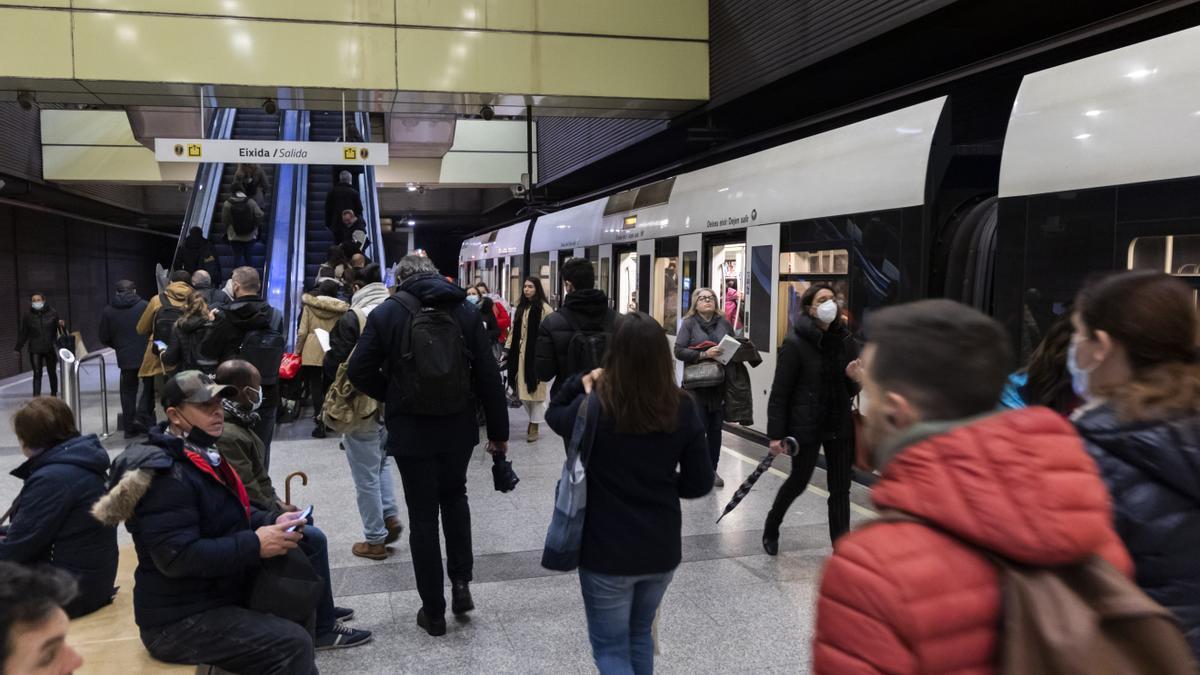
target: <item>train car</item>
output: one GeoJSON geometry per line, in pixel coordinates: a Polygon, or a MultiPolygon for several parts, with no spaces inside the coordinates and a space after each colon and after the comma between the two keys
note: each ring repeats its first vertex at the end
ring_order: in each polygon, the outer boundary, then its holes
{"type": "Polygon", "coordinates": [[[530,221],[523,221],[462,242],[460,249],[459,278],[462,284],[484,282],[492,292],[501,296],[511,305],[516,305],[520,297],[525,242],[530,221]]]}

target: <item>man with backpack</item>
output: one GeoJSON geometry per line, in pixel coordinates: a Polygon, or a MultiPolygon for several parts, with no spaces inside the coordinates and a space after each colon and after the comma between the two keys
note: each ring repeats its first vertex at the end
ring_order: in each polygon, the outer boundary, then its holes
{"type": "Polygon", "coordinates": [[[610,306],[605,292],[595,288],[594,268],[587,259],[571,258],[560,265],[560,275],[563,281],[565,297],[559,310],[544,318],[541,323],[535,349],[535,366],[538,379],[543,382],[554,380],[550,393],[552,399],[560,385],[573,375],[589,372],[600,366],[618,316],[610,306]]]}
{"type": "Polygon", "coordinates": [[[249,265],[249,250],[258,237],[258,231],[263,222],[264,214],[256,202],[248,197],[241,185],[235,182],[232,188],[232,194],[222,205],[222,222],[226,229],[226,237],[233,251],[233,265],[237,267],[249,265]]]}
{"type": "Polygon", "coordinates": [[[506,454],[509,431],[506,400],[489,339],[477,310],[465,301],[465,291],[443,277],[427,257],[409,254],[400,261],[397,271],[398,292],[370,313],[348,364],[348,378],[356,389],[384,403],[388,452],[395,457],[401,476],[410,518],[410,541],[415,575],[422,604],[416,622],[433,637],[446,634],[444,582],[438,527],[440,511],[446,536],[447,571],[452,583],[452,612],[459,616],[475,608],[469,589],[473,571],[470,514],[466,491],[466,471],[474,447],[480,440],[475,414],[477,400],[485,410],[489,453],[506,454]]]}
{"type": "Polygon", "coordinates": [[[995,412],[1011,359],[1008,335],[998,322],[969,307],[946,300],[928,300],[880,310],[867,319],[862,360],[864,393],[869,399],[864,432],[870,463],[882,473],[870,496],[881,517],[840,538],[820,580],[813,673],[890,673],[909,672],[1096,673],[1181,672],[1161,664],[1147,667],[1123,648],[1137,650],[1139,641],[1174,655],[1162,646],[1173,641],[1186,657],[1187,645],[1168,618],[1141,618],[1155,607],[1131,582],[1132,564],[1113,527],[1109,497],[1095,467],[1068,421],[1045,407],[995,412]],[[1111,638],[1118,631],[1137,636],[1124,642],[1111,638]]]}
{"type": "Polygon", "coordinates": [[[261,284],[258,272],[254,268],[242,266],[235,269],[231,275],[233,300],[218,313],[200,347],[200,355],[221,363],[235,358],[247,361],[257,368],[262,378],[263,400],[258,412],[260,419],[253,431],[264,444],[263,464],[269,468],[271,441],[273,437],[279,401],[279,367],[284,353],[283,316],[260,296],[261,284]]]}
{"type": "Polygon", "coordinates": [[[164,377],[175,370],[165,366],[161,358],[161,349],[155,344],[168,345],[177,320],[182,317],[189,296],[193,290],[189,284],[190,274],[185,270],[176,270],[169,275],[169,282],[163,291],[151,297],[137,322],[136,333],[148,338],[138,376],[144,385],[138,404],[138,420],[149,430],[157,425],[155,392],[161,388],[164,377]]]}
{"type": "Polygon", "coordinates": [[[352,555],[373,560],[384,560],[390,555],[386,546],[398,540],[403,529],[396,501],[392,470],[393,462],[386,452],[387,431],[382,422],[378,401],[357,390],[348,380],[346,363],[357,343],[369,314],[390,296],[382,281],[379,264],[372,264],[362,269],[350,269],[346,283],[352,294],[350,307],[330,331],[330,349],[325,355],[323,365],[325,377],[331,384],[326,396],[323,414],[326,426],[342,433],[343,444],[356,490],[358,509],[363,526],[364,540],[352,545],[352,555]]]}
{"type": "Polygon", "coordinates": [[[353,183],[353,177],[350,171],[342,170],[337,173],[337,183],[327,194],[325,204],[325,223],[333,235],[335,243],[341,245],[345,240],[345,236],[349,228],[363,213],[363,205],[359,194],[353,183]],[[349,212],[350,216],[345,215],[349,212]]]}

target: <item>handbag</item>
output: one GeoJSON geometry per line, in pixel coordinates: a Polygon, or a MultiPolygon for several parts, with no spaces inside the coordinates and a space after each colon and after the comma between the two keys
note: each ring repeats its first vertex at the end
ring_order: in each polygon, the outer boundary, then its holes
{"type": "Polygon", "coordinates": [[[305,625],[315,612],[324,589],[324,579],[317,574],[308,558],[299,547],[287,551],[285,555],[269,558],[261,561],[261,565],[249,589],[246,604],[248,609],[270,614],[305,625]]]}
{"type": "Polygon", "coordinates": [[[682,388],[687,389],[698,389],[718,386],[725,381],[725,366],[718,362],[710,359],[705,359],[688,365],[684,369],[683,375],[682,388]]]}
{"type": "Polygon", "coordinates": [[[302,362],[301,355],[293,353],[285,353],[281,359],[278,374],[279,379],[284,380],[291,380],[299,373],[302,362]]]}
{"type": "Polygon", "coordinates": [[[586,466],[590,457],[599,411],[598,395],[586,394],[578,410],[561,476],[556,488],[555,505],[545,542],[541,564],[544,568],[557,571],[571,571],[579,566],[587,497],[586,466]]]}

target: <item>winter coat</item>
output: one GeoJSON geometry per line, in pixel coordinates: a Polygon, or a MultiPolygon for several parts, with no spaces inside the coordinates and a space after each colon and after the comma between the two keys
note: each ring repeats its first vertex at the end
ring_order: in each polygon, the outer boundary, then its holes
{"type": "Polygon", "coordinates": [[[318,328],[330,332],[349,307],[346,302],[337,298],[304,294],[302,298],[303,306],[296,341],[304,366],[319,366],[323,364],[325,352],[315,332],[318,328]]]}
{"type": "Polygon", "coordinates": [[[253,428],[258,419],[256,414],[240,411],[232,401],[227,400],[223,402],[225,425],[217,444],[220,454],[234,469],[246,490],[249,500],[263,510],[270,511],[277,510],[282,500],[276,492],[263,461],[265,452],[263,443],[254,432],[253,428]]]}
{"type": "MultiPolygon", "coordinates": [[[[164,366],[159,357],[154,350],[153,341],[157,338],[153,334],[155,319],[162,302],[160,295],[156,294],[149,301],[137,323],[136,330],[139,335],[149,336],[138,377],[149,377],[166,374],[169,370],[164,370],[164,366]]],[[[185,282],[177,281],[168,285],[164,292],[169,303],[177,307],[184,307],[192,290],[191,286],[185,282]]]]}
{"type": "MultiPolygon", "coordinates": [[[[548,393],[546,383],[539,381],[537,387],[531,392],[526,381],[526,370],[534,367],[533,360],[527,357],[530,352],[530,346],[536,346],[539,325],[529,326],[531,307],[520,310],[516,324],[507,337],[505,346],[508,350],[509,384],[518,394],[519,399],[523,401],[546,401],[548,393]],[[516,327],[519,323],[520,329],[519,344],[513,345],[514,336],[518,333],[516,327]]],[[[541,317],[548,317],[553,311],[549,304],[542,302],[541,317]]]]}
{"type": "Polygon", "coordinates": [[[220,308],[229,303],[232,299],[221,289],[215,288],[211,286],[195,287],[194,292],[201,296],[205,301],[206,305],[211,309],[220,308]]]}
{"type": "Polygon", "coordinates": [[[375,282],[366,285],[353,294],[348,311],[344,313],[330,332],[330,350],[325,353],[323,363],[324,372],[330,383],[335,379],[338,366],[346,360],[355,346],[360,336],[360,328],[358,316],[353,310],[358,310],[369,316],[370,312],[389,298],[389,291],[382,282],[375,282]]]}
{"type": "Polygon", "coordinates": [[[892,454],[870,496],[877,508],[904,511],[935,526],[905,522],[867,525],[840,538],[824,569],[818,598],[813,671],[816,675],[979,673],[995,673],[1002,621],[1001,590],[997,567],[974,546],[1023,565],[1050,567],[1081,562],[1098,553],[1124,574],[1132,575],[1132,565],[1112,526],[1109,495],[1069,422],[1049,409],[1035,407],[969,420],[918,425],[888,446],[892,454]]]}
{"type": "Polygon", "coordinates": [[[212,324],[206,318],[197,315],[178,319],[168,342],[168,348],[160,354],[164,366],[174,372],[180,372],[188,370],[200,370],[209,374],[215,373],[218,362],[212,359],[207,358],[200,353],[200,346],[212,324]]]}
{"type": "Polygon", "coordinates": [[[243,604],[250,575],[260,566],[259,542],[254,530],[273,521],[273,514],[259,509],[250,503],[245,489],[230,463],[223,461],[216,467],[177,437],[153,429],[147,440],[132,444],[114,462],[107,495],[94,506],[93,514],[104,523],[113,524],[125,521],[134,543],[138,561],[133,592],[135,620],[141,629],[165,626],[209,609],[243,604]]]}
{"type": "Polygon", "coordinates": [[[493,306],[492,310],[496,319],[496,323],[499,333],[497,341],[502,344],[507,341],[512,322],[511,315],[497,297],[493,297],[493,306]]]}
{"type": "Polygon", "coordinates": [[[208,271],[214,285],[221,282],[221,270],[218,258],[213,251],[209,240],[200,231],[194,232],[190,231],[176,253],[174,269],[182,269],[193,273],[199,270],[208,271]]]}
{"type": "Polygon", "coordinates": [[[459,410],[447,410],[445,415],[423,416],[402,414],[398,405],[391,404],[400,396],[398,377],[403,371],[401,340],[408,330],[410,314],[399,298],[393,296],[373,310],[368,317],[365,329],[349,361],[348,376],[354,387],[379,401],[384,401],[388,451],[397,456],[426,456],[473,447],[480,441],[476,421],[476,402],[483,406],[486,416],[489,441],[507,441],[509,434],[507,401],[502,386],[497,363],[478,311],[466,303],[464,290],[436,273],[430,272],[411,276],[399,288],[416,296],[424,306],[437,306],[449,313],[459,324],[471,361],[473,395],[464,400],[459,410]]]}
{"type": "MultiPolygon", "coordinates": [[[[692,349],[691,347],[708,341],[719,344],[724,337],[734,333],[733,327],[725,317],[715,313],[710,323],[710,328],[706,329],[704,321],[700,315],[695,314],[684,319],[679,327],[674,347],[674,356],[686,365],[697,363],[703,359],[703,350],[692,349]]],[[[726,385],[724,381],[716,386],[692,389],[692,393],[704,406],[709,411],[715,411],[723,407],[726,385]]]]}
{"type": "Polygon", "coordinates": [[[41,311],[30,308],[22,318],[18,332],[18,341],[15,347],[16,352],[27,346],[30,354],[50,354],[56,351],[55,346],[60,318],[56,311],[47,305],[41,311]]]}
{"type": "Polygon", "coordinates": [[[618,314],[608,306],[608,299],[603,291],[596,289],[580,289],[567,295],[558,311],[544,317],[539,328],[535,365],[538,379],[544,382],[556,380],[551,389],[551,397],[566,379],[577,373],[570,371],[567,356],[568,346],[575,331],[567,317],[568,313],[581,330],[604,330],[610,332],[614,329],[618,314]]]}
{"type": "MultiPolygon", "coordinates": [[[[205,358],[215,360],[218,364],[238,356],[246,333],[252,330],[263,330],[271,328],[283,333],[283,316],[264,300],[254,295],[244,295],[235,299],[217,314],[200,346],[200,355],[205,358]]],[[[279,383],[263,385],[263,408],[271,409],[279,406],[279,383]]]]}
{"type": "Polygon", "coordinates": [[[256,202],[261,206],[265,199],[271,188],[269,180],[265,172],[261,166],[256,166],[254,172],[250,175],[243,173],[240,168],[235,172],[234,181],[242,184],[245,194],[256,202]]]}
{"type": "Polygon", "coordinates": [[[0,541],[0,560],[30,565],[49,564],[70,573],[79,582],[79,595],[65,608],[71,617],[82,616],[110,603],[113,597],[118,555],[115,526],[100,524],[90,513],[92,505],[105,493],[105,479],[109,464],[108,455],[95,435],[75,437],[35,455],[10,473],[25,482],[14,504],[15,508],[7,537],[0,541]]]}
{"type": "Polygon", "coordinates": [[[363,205],[358,191],[351,185],[338,183],[327,194],[325,204],[325,221],[327,225],[335,234],[335,238],[340,242],[339,233],[345,230],[341,215],[346,209],[353,210],[357,218],[361,220],[363,212],[363,205]]]}
{"type": "Polygon", "coordinates": [[[726,365],[724,409],[724,421],[749,426],[753,426],[753,390],[747,364],[751,367],[756,367],[763,361],[756,346],[749,339],[741,338],[741,343],[730,362],[726,365]]]}
{"type": "Polygon", "coordinates": [[[119,370],[140,369],[149,339],[137,331],[138,321],[149,304],[135,293],[116,293],[110,305],[103,309],[98,329],[99,339],[102,344],[115,350],[119,370]]]}
{"type": "Polygon", "coordinates": [[[222,205],[222,224],[226,230],[227,241],[234,242],[250,242],[256,240],[264,221],[264,216],[263,212],[257,203],[249,197],[230,196],[222,205]],[[250,208],[255,227],[254,231],[245,235],[238,235],[234,228],[233,205],[246,200],[250,208]]]}
{"type": "Polygon", "coordinates": [[[851,398],[859,392],[859,386],[845,375],[845,369],[858,355],[857,345],[840,319],[822,332],[810,316],[801,315],[796,318],[793,332],[786,337],[780,349],[768,402],[768,437],[776,441],[791,435],[802,444],[817,442],[831,434],[837,437],[845,437],[852,433],[851,398]]]}
{"type": "Polygon", "coordinates": [[[1110,406],[1102,404],[1081,410],[1075,418],[1075,424],[1112,495],[1116,530],[1127,547],[1135,565],[1137,582],[1150,597],[1173,612],[1180,621],[1194,653],[1200,660],[1200,415],[1143,422],[1122,422],[1110,406]]]}

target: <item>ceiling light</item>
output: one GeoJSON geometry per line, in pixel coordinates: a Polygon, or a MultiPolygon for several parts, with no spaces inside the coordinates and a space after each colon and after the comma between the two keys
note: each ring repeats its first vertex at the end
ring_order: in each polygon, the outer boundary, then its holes
{"type": "Polygon", "coordinates": [[[1089,110],[1085,112],[1085,116],[1094,118],[1100,116],[1102,113],[1102,111],[1093,109],[1094,110],[1089,110]]]}
{"type": "Polygon", "coordinates": [[[918,128],[902,127],[897,127],[896,131],[901,134],[905,134],[909,135],[918,134],[922,133],[923,129],[918,128]]]}
{"type": "Polygon", "coordinates": [[[410,226],[415,226],[416,222],[414,219],[410,219],[408,220],[407,221],[407,225],[410,226]]]}
{"type": "Polygon", "coordinates": [[[1091,138],[1093,134],[1087,133],[1083,133],[1075,136],[1074,137],[1075,140],[1085,140],[1091,138]]]}
{"type": "Polygon", "coordinates": [[[1153,74],[1157,73],[1158,68],[1152,69],[1145,69],[1143,68],[1134,70],[1126,74],[1125,77],[1134,80],[1138,80],[1143,79],[1153,74]]]}

